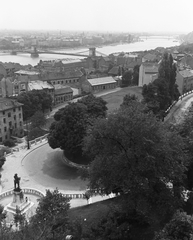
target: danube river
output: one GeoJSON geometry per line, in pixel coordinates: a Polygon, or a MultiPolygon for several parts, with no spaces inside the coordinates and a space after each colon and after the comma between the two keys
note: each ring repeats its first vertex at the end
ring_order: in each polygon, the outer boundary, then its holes
{"type": "MultiPolygon", "coordinates": [[[[176,39],[164,37],[166,38],[160,37],[151,37],[147,38],[142,38],[142,41],[128,44],[113,45],[105,46],[97,48],[95,49],[99,52],[108,55],[112,53],[119,52],[126,52],[143,51],[157,48],[158,47],[165,47],[165,48],[179,45],[179,42],[175,41],[175,40],[176,39]]],[[[31,64],[32,66],[36,65],[40,60],[46,61],[44,60],[51,60],[60,59],[71,58],[75,59],[79,58],[80,60],[80,57],[79,57],[64,55],[63,55],[41,54],[38,58],[31,58],[30,54],[25,54],[11,55],[3,53],[0,53],[0,62],[14,62],[19,63],[23,65],[31,64]]],[[[78,48],[76,49],[71,49],[55,50],[55,52],[66,52],[75,53],[82,52],[88,50],[88,48],[78,48]]]]}

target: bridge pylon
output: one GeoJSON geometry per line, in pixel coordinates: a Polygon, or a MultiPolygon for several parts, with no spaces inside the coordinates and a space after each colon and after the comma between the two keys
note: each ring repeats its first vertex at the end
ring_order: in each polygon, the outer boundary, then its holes
{"type": "Polygon", "coordinates": [[[89,50],[89,56],[92,57],[96,57],[96,48],[94,47],[90,47],[89,50]]]}
{"type": "Polygon", "coordinates": [[[39,56],[36,46],[32,46],[31,50],[32,48],[31,57],[34,58],[39,57],[39,56]]]}

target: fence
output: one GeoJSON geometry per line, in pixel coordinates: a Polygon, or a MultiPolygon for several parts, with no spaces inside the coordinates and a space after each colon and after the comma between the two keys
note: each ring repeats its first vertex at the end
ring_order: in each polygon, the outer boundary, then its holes
{"type": "MultiPolygon", "coordinates": [[[[36,189],[32,188],[22,188],[23,193],[35,195],[40,197],[44,197],[45,195],[44,193],[36,189]]],[[[72,199],[83,199],[85,198],[85,194],[81,193],[77,194],[62,194],[62,196],[72,199]]],[[[13,195],[14,190],[13,192],[13,190],[9,190],[0,194],[0,200],[1,200],[12,195],[13,195]]]]}
{"type": "Polygon", "coordinates": [[[165,112],[165,117],[166,117],[168,113],[169,115],[170,110],[174,107],[179,100],[181,100],[186,96],[191,94],[192,92],[193,94],[193,90],[190,91],[185,93],[178,98],[178,100],[173,102],[168,108],[165,112]]]}
{"type": "MultiPolygon", "coordinates": [[[[42,192],[36,189],[30,188],[23,188],[22,191],[27,194],[31,194],[36,195],[40,197],[42,197],[46,195],[42,192]]],[[[13,190],[9,190],[0,194],[0,200],[1,200],[9,196],[13,195],[13,190]]]]}

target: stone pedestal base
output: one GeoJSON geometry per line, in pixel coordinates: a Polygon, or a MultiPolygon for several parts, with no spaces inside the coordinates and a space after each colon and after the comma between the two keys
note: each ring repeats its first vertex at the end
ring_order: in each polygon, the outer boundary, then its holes
{"type": "Polygon", "coordinates": [[[30,208],[34,205],[34,203],[28,200],[24,200],[24,195],[22,191],[22,190],[18,191],[14,191],[13,194],[13,199],[12,203],[10,203],[3,209],[14,214],[16,213],[16,209],[18,208],[21,212],[22,213],[24,213],[30,208]]]}

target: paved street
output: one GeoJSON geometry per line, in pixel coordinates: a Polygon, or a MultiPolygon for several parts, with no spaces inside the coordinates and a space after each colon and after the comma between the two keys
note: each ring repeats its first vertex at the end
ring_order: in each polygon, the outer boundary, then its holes
{"type": "MultiPolygon", "coordinates": [[[[20,150],[8,156],[6,161],[3,167],[1,172],[2,176],[2,180],[1,189],[2,192],[13,189],[13,177],[16,172],[21,178],[21,187],[32,187],[44,192],[47,188],[52,190],[57,187],[62,193],[84,193],[86,188],[86,182],[82,181],[79,177],[76,170],[68,167],[62,164],[61,157],[61,150],[57,149],[54,150],[50,148],[46,141],[32,146],[30,150],[24,149],[22,147],[25,143],[19,146],[20,150]]],[[[172,120],[179,121],[187,110],[193,100],[193,93],[192,95],[187,96],[178,102],[170,112],[167,117],[166,121],[172,120]]],[[[87,204],[87,201],[84,199],[71,199],[71,207],[79,206],[87,204]]],[[[100,201],[104,199],[109,198],[109,196],[101,197],[102,196],[97,196],[91,198],[90,203],[93,202],[100,201]]]]}

